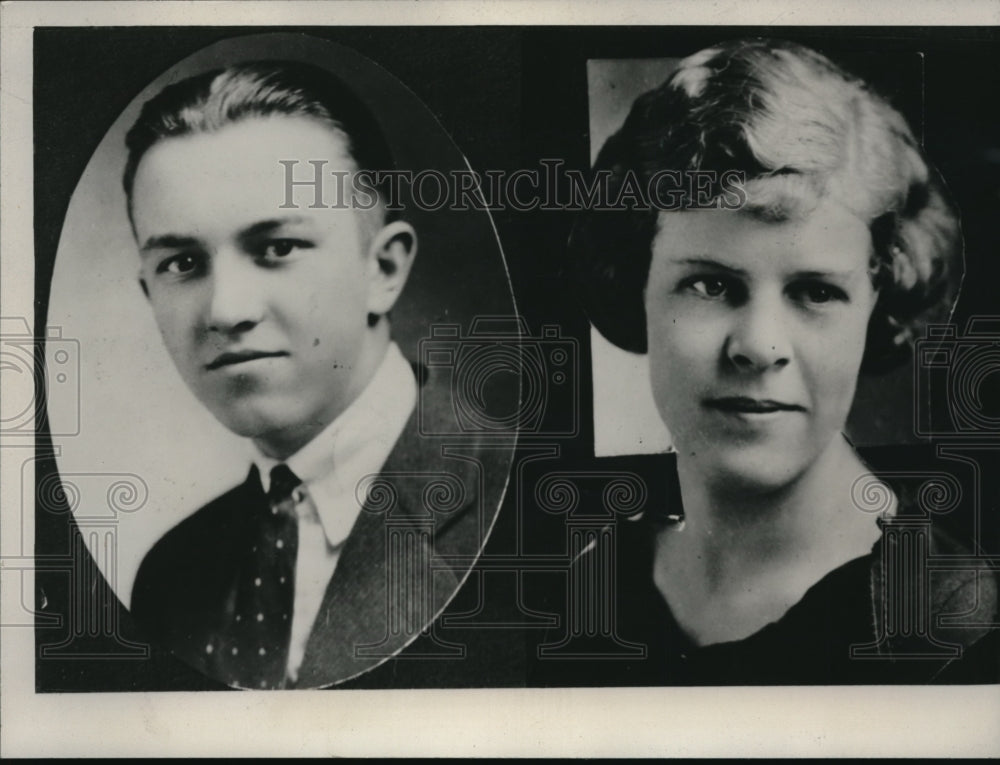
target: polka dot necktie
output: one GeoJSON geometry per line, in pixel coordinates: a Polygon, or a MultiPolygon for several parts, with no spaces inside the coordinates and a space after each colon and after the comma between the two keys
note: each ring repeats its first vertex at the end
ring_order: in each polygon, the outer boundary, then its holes
{"type": "Polygon", "coordinates": [[[226,659],[231,671],[233,684],[245,688],[275,689],[284,687],[290,642],[295,588],[295,572],[298,541],[295,489],[301,482],[286,465],[281,464],[272,469],[268,501],[260,522],[259,534],[255,537],[238,587],[231,645],[222,647],[230,653],[226,659]]]}

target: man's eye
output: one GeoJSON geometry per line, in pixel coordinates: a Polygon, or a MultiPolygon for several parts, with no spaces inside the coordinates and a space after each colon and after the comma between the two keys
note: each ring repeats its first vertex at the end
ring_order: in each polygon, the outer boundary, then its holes
{"type": "Polygon", "coordinates": [[[191,273],[198,269],[201,260],[195,254],[189,253],[181,253],[162,260],[157,268],[157,273],[166,273],[174,275],[183,275],[191,273]]]}
{"type": "Polygon", "coordinates": [[[262,255],[265,260],[278,260],[283,259],[297,250],[309,247],[308,243],[293,239],[276,239],[270,241],[265,244],[262,250],[262,255]]]}
{"type": "Polygon", "coordinates": [[[699,278],[689,281],[688,287],[700,296],[712,298],[721,297],[727,294],[728,290],[728,286],[724,280],[719,278],[699,278]]]}

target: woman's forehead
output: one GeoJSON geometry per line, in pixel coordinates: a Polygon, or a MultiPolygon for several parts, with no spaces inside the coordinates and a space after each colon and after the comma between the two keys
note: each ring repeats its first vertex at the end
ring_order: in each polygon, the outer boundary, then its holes
{"type": "Polygon", "coordinates": [[[834,198],[830,196],[807,200],[810,204],[783,208],[789,215],[778,215],[772,206],[735,210],[715,209],[660,213],[653,249],[653,264],[692,265],[715,263],[736,270],[749,272],[759,270],[838,272],[867,271],[873,252],[869,228],[859,217],[834,198]]]}

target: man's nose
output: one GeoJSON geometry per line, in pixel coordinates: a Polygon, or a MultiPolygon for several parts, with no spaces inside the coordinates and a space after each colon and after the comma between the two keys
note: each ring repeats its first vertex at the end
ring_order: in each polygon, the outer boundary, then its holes
{"type": "Polygon", "coordinates": [[[789,334],[793,317],[787,316],[780,296],[761,295],[751,297],[735,315],[733,325],[727,339],[726,356],[737,369],[749,371],[764,371],[771,368],[780,368],[786,366],[792,358],[792,346],[789,334]]]}
{"type": "Polygon", "coordinates": [[[263,319],[265,302],[258,268],[246,257],[234,252],[218,252],[212,263],[211,293],[206,320],[209,329],[218,332],[227,333],[245,331],[252,328],[263,319]]]}

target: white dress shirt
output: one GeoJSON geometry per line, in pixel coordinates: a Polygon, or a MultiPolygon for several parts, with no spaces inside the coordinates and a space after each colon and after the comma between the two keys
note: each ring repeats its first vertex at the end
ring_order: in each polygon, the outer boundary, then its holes
{"type": "MultiPolygon", "coordinates": [[[[384,358],[366,388],[333,422],[304,447],[283,462],[303,481],[293,494],[298,518],[298,545],[291,641],[287,674],[294,681],[303,658],[308,638],[319,611],[326,588],[334,573],[342,546],[360,512],[367,495],[362,479],[381,471],[416,404],[417,384],[412,369],[395,343],[390,343],[384,358]]],[[[280,463],[254,449],[253,459],[259,470],[265,493],[269,490],[271,469],[280,463]]]]}

